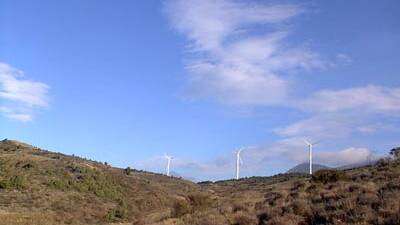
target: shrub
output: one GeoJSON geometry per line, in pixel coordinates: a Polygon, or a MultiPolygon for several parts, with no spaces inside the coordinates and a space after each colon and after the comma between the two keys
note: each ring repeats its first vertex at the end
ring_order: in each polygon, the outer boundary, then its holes
{"type": "Polygon", "coordinates": [[[195,193],[197,194],[193,194],[189,195],[189,199],[191,203],[192,206],[197,210],[203,210],[214,205],[214,201],[207,195],[203,193],[195,193]]]}
{"type": "Polygon", "coordinates": [[[277,192],[267,192],[269,193],[265,194],[264,199],[265,197],[265,202],[269,204],[270,206],[274,206],[276,201],[277,200],[283,197],[283,195],[281,193],[277,192]]]}
{"type": "Polygon", "coordinates": [[[125,202],[121,200],[120,199],[118,205],[116,208],[109,210],[106,216],[106,220],[110,222],[115,222],[120,221],[127,218],[128,214],[128,211],[127,206],[125,202]]]}
{"type": "Polygon", "coordinates": [[[319,170],[312,176],[312,180],[315,182],[317,182],[325,184],[335,182],[342,180],[347,180],[347,176],[346,175],[343,171],[333,170],[319,170]]]}
{"type": "Polygon", "coordinates": [[[68,185],[64,182],[60,180],[56,179],[52,180],[50,180],[48,184],[50,187],[60,190],[64,190],[66,189],[68,185]]]}
{"type": "Polygon", "coordinates": [[[248,214],[249,213],[245,213],[242,211],[237,213],[236,214],[234,218],[234,225],[254,225],[258,224],[258,220],[256,216],[248,214]]]}
{"type": "Polygon", "coordinates": [[[381,160],[380,158],[376,164],[378,167],[378,168],[382,168],[386,167],[390,164],[390,160],[387,158],[381,158],[381,160]]]}
{"type": "Polygon", "coordinates": [[[21,190],[25,188],[26,184],[25,178],[22,176],[17,175],[8,179],[2,180],[0,182],[0,189],[16,189],[21,190]]]}
{"type": "Polygon", "coordinates": [[[126,175],[130,175],[132,173],[132,169],[129,167],[128,167],[124,169],[124,171],[126,175]]]}
{"type": "Polygon", "coordinates": [[[173,217],[180,217],[191,212],[191,207],[189,203],[187,201],[183,200],[179,200],[175,202],[173,210],[173,217]]]}
{"type": "Polygon", "coordinates": [[[390,151],[390,155],[392,155],[395,159],[399,159],[400,157],[400,147],[396,147],[398,148],[394,148],[390,151]]]}

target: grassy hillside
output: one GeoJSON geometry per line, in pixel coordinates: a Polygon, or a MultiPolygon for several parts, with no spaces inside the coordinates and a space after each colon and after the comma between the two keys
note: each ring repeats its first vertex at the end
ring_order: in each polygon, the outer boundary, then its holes
{"type": "Polygon", "coordinates": [[[400,160],[381,160],[377,165],[344,171],[320,170],[312,177],[300,174],[284,174],[271,177],[255,177],[234,181],[204,182],[197,184],[177,178],[172,178],[157,174],[133,170],[113,168],[101,163],[41,150],[25,144],[13,141],[1,141],[0,146],[0,225],[14,225],[18,224],[35,225],[84,224],[187,225],[252,225],[275,224],[400,224],[400,160]]]}
{"type": "Polygon", "coordinates": [[[200,195],[199,188],[196,184],[176,178],[171,178],[161,175],[133,170],[124,170],[115,168],[96,162],[41,150],[25,144],[14,141],[1,141],[0,146],[0,224],[42,224],[97,224],[128,221],[138,223],[159,221],[170,216],[176,201],[186,200],[190,197],[200,195]]]}

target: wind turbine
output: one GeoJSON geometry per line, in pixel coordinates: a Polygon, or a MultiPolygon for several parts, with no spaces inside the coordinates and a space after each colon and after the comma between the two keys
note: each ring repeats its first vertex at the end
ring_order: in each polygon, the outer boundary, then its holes
{"type": "Polygon", "coordinates": [[[316,142],[312,143],[306,140],[303,141],[306,143],[309,148],[309,173],[311,176],[313,172],[312,167],[312,154],[313,146],[317,144],[319,142],[316,142]]]}
{"type": "Polygon", "coordinates": [[[238,180],[240,175],[240,165],[244,163],[243,162],[240,156],[240,154],[243,150],[244,149],[239,149],[236,153],[236,180],[238,180]]]}
{"type": "Polygon", "coordinates": [[[168,156],[166,153],[164,156],[167,160],[166,175],[169,176],[170,176],[170,167],[171,161],[173,158],[172,156],[168,156]]]}

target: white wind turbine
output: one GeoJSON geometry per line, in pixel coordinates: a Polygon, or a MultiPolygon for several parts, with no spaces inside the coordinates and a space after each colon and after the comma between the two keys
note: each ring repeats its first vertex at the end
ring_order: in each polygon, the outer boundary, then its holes
{"type": "Polygon", "coordinates": [[[313,149],[313,146],[317,144],[319,142],[316,142],[312,143],[306,140],[304,140],[304,141],[309,148],[309,173],[311,176],[313,172],[312,168],[313,160],[312,156],[313,152],[312,153],[313,149]]]}
{"type": "Polygon", "coordinates": [[[167,160],[166,173],[167,176],[170,176],[170,167],[171,161],[173,158],[172,156],[168,156],[166,153],[164,156],[167,160]]]}
{"type": "Polygon", "coordinates": [[[243,150],[244,149],[239,149],[236,153],[236,180],[238,180],[240,175],[240,165],[244,163],[243,162],[240,156],[240,154],[243,150]]]}

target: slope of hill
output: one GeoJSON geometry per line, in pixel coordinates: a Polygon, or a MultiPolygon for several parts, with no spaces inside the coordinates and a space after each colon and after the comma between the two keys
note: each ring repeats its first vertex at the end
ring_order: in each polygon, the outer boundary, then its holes
{"type": "MultiPolygon", "coordinates": [[[[301,163],[292,168],[287,171],[287,173],[299,173],[308,174],[309,172],[309,163],[301,163]]],[[[329,167],[319,164],[313,164],[312,166],[313,172],[316,172],[323,169],[330,169],[329,167]]]]}
{"type": "Polygon", "coordinates": [[[42,150],[19,142],[5,140],[0,142],[0,224],[42,224],[105,224],[110,222],[127,221],[139,224],[146,221],[151,223],[170,216],[176,201],[185,200],[200,194],[198,186],[191,182],[176,178],[172,178],[157,174],[132,170],[125,170],[111,167],[101,163],[42,150]]]}
{"type": "Polygon", "coordinates": [[[282,174],[270,177],[257,177],[235,180],[196,183],[152,173],[134,170],[113,168],[98,162],[46,151],[16,141],[1,141],[0,146],[0,225],[44,225],[79,224],[170,225],[242,225],[349,224],[400,224],[400,160],[381,160],[375,165],[345,171],[329,170],[322,170],[311,176],[304,174],[282,174]]]}
{"type": "Polygon", "coordinates": [[[235,215],[236,220],[241,222],[236,224],[282,225],[309,224],[370,224],[389,225],[400,224],[400,177],[400,160],[386,160],[379,161],[375,166],[369,166],[346,171],[330,170],[320,170],[311,177],[306,175],[296,174],[277,175],[274,179],[268,178],[256,179],[252,178],[236,181],[225,181],[214,183],[203,183],[203,188],[214,191],[226,207],[230,206],[235,215]]]}

